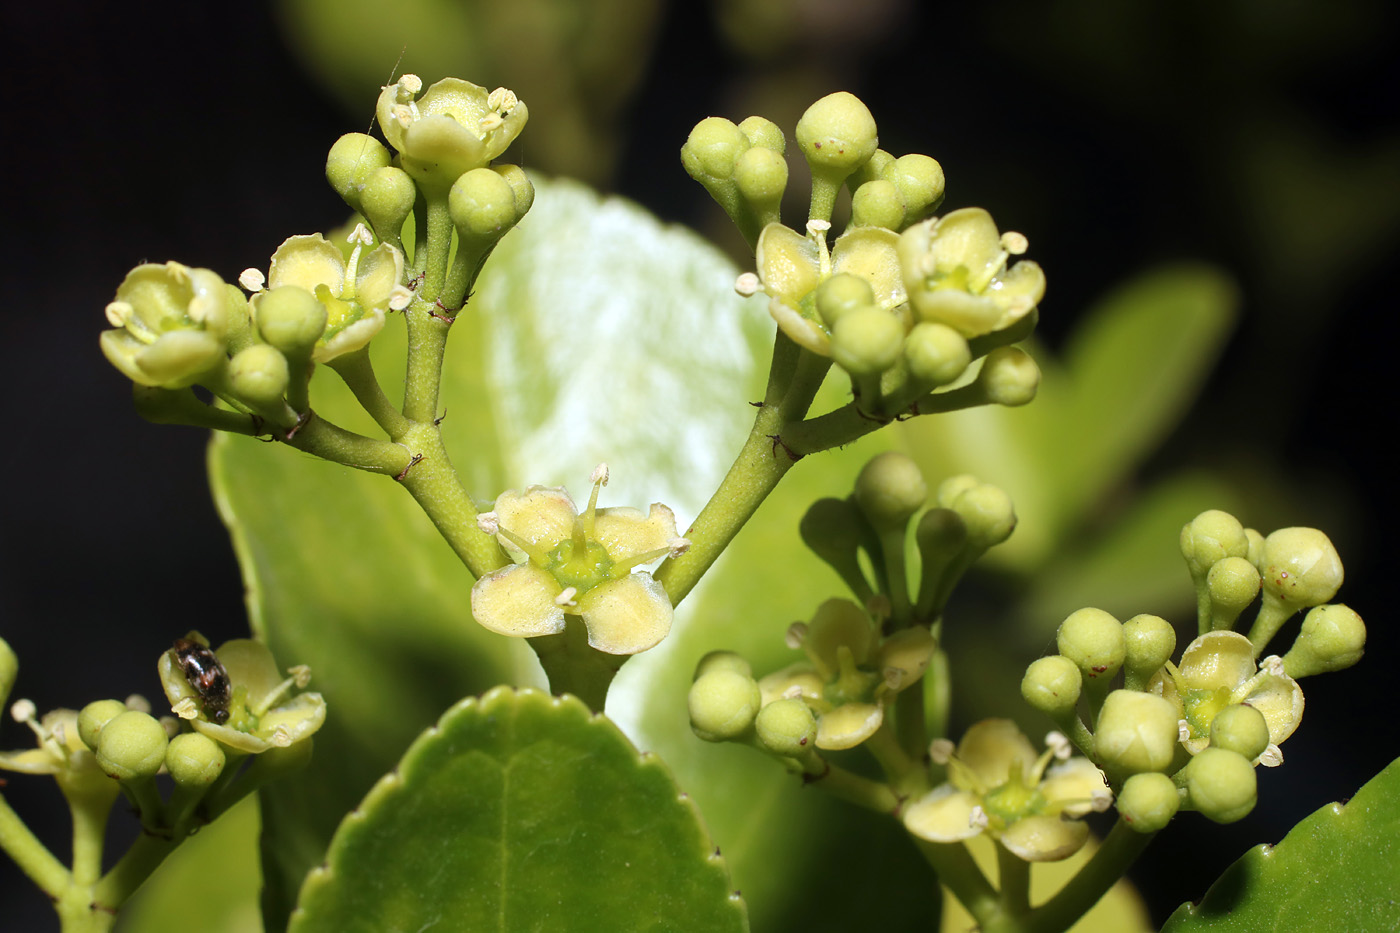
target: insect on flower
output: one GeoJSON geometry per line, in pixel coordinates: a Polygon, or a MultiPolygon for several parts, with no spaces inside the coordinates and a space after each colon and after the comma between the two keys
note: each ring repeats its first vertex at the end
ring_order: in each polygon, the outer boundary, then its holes
{"type": "Polygon", "coordinates": [[[228,721],[231,684],[225,668],[208,646],[188,637],[175,639],[172,649],[175,659],[191,687],[198,693],[206,715],[211,722],[221,725],[228,721]]]}

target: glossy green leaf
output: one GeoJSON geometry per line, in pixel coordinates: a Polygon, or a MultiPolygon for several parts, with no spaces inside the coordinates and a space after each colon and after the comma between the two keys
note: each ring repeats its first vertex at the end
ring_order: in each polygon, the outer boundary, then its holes
{"type": "Polygon", "coordinates": [[[1068,534],[1080,527],[1108,490],[1125,479],[1180,420],[1199,391],[1225,341],[1234,316],[1236,298],[1232,283],[1219,272],[1207,266],[1183,265],[1152,270],[1111,293],[1085,315],[1068,342],[1061,361],[1033,349],[1044,375],[1036,401],[1023,408],[1009,409],[991,406],[934,418],[913,419],[900,425],[902,436],[931,478],[968,472],[1003,487],[1013,496],[1021,522],[1011,539],[988,554],[991,563],[1025,572],[1037,567],[1059,550],[1068,534]]]}
{"type": "Polygon", "coordinates": [[[731,889],[723,861],[703,828],[695,807],[677,787],[658,757],[639,754],[616,727],[572,697],[555,698],[539,691],[501,688],[455,705],[411,746],[398,767],[378,782],[360,806],[342,824],[332,842],[326,864],[309,875],[288,933],[376,933],[446,928],[486,933],[547,930],[561,933],[702,930],[715,933],[748,930],[743,901],[731,889]]]}
{"type": "Polygon", "coordinates": [[[1329,804],[1299,822],[1277,846],[1257,845],[1223,873],[1199,904],[1184,904],[1168,919],[1162,933],[1195,933],[1206,930],[1239,933],[1294,930],[1383,931],[1400,928],[1400,761],[1396,759],[1347,802],[1329,804]]]}
{"type": "MultiPolygon", "coordinates": [[[[731,289],[736,271],[718,252],[686,231],[662,225],[632,204],[600,198],[577,184],[537,181],[538,197],[529,217],[498,247],[449,341],[442,396],[444,440],[470,493],[485,503],[510,486],[567,484],[579,491],[596,462],[609,461],[613,475],[603,505],[668,502],[684,521],[697,512],[743,441],[761,380],[771,325],[759,304],[746,305],[731,289]]],[[[308,663],[330,710],[309,770],[264,792],[266,906],[269,928],[280,926],[307,871],[321,860],[333,829],[415,737],[455,700],[500,683],[541,684],[537,666],[525,643],[489,634],[469,619],[471,578],[398,484],[244,438],[220,437],[211,446],[210,465],[216,496],[243,567],[254,631],[268,641],[281,664],[308,663]]],[[[330,371],[320,371],[313,382],[313,404],[325,417],[366,434],[375,429],[330,371]]],[[[403,325],[393,320],[372,345],[377,371],[386,388],[403,384],[403,325]]]]}

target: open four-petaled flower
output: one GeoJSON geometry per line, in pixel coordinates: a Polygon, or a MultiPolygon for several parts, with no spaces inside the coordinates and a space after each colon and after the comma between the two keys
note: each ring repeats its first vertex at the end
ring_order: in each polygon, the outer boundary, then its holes
{"type": "Polygon", "coordinates": [[[497,536],[503,546],[518,562],[480,577],[471,592],[473,617],[487,629],[511,636],[531,637],[562,633],[568,614],[580,617],[587,630],[589,645],[608,654],[632,655],[658,644],[670,630],[673,610],[665,589],[646,572],[633,569],[668,555],[677,557],[690,543],[677,535],[674,515],[668,507],[654,502],[647,514],[633,508],[596,508],[598,492],[608,479],[605,464],[594,471],[592,495],[582,514],[562,487],[529,486],[524,492],[508,491],[497,498],[493,511],[479,516],[481,529],[497,536]]]}
{"type": "Polygon", "coordinates": [[[1026,861],[1055,861],[1077,852],[1088,837],[1088,827],[1076,818],[1107,807],[1112,800],[1101,772],[1086,758],[1068,758],[1068,742],[1054,732],[1048,749],[1039,755],[1013,721],[989,718],[970,727],[954,752],[950,743],[934,743],[933,759],[948,766],[948,780],[905,808],[903,817],[906,828],[914,835],[933,842],[954,843],[986,832],[1012,853],[1026,861]],[[1066,759],[1052,766],[1054,758],[1066,759]]]}

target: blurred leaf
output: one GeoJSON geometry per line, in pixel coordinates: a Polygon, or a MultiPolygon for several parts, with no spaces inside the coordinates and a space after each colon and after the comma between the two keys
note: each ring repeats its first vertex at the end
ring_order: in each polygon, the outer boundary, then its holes
{"type": "Polygon", "coordinates": [[[1168,919],[1162,933],[1195,933],[1199,931],[1317,930],[1376,931],[1400,929],[1400,877],[1396,870],[1400,830],[1400,762],[1398,758],[1359,790],[1348,802],[1328,804],[1298,823],[1279,844],[1255,846],[1222,874],[1199,904],[1184,904],[1168,919]]]}
{"type": "Polygon", "coordinates": [[[336,833],[325,865],[309,876],[289,933],[423,930],[449,920],[450,928],[480,931],[740,931],[748,929],[742,900],[732,895],[727,874],[695,812],[656,757],[640,755],[608,719],[593,716],[579,700],[501,688],[453,707],[412,745],[397,768],[382,779],[336,833]]]}
{"type": "Polygon", "coordinates": [[[992,564],[1027,572],[1051,557],[1110,489],[1122,481],[1178,423],[1204,382],[1228,334],[1235,312],[1235,288],[1223,274],[1207,266],[1181,265],[1152,270],[1109,294],[1081,320],[1058,363],[1041,352],[1034,353],[1045,375],[1037,399],[1021,410],[990,406],[935,418],[914,419],[900,425],[905,440],[932,482],[960,473],[972,473],[1009,491],[1021,522],[1011,539],[988,554],[992,564]]]}

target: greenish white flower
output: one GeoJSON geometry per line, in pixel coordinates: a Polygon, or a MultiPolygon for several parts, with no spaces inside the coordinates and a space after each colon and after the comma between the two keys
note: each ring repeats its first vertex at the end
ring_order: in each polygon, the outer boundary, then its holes
{"type": "Polygon", "coordinates": [[[176,262],[161,264],[143,264],[132,270],[118,288],[115,300],[106,306],[106,318],[114,327],[101,333],[100,344],[106,358],[137,385],[175,389],[188,387],[226,360],[230,294],[219,275],[207,269],[193,269],[176,262]]]}
{"type": "Polygon", "coordinates": [[[402,167],[420,183],[444,190],[468,170],[484,167],[504,152],[523,129],[528,119],[528,107],[512,92],[502,87],[488,93],[485,88],[461,79],[447,78],[434,84],[419,96],[423,83],[416,75],[406,75],[382,90],[376,109],[378,121],[388,143],[399,152],[402,167]]]}

